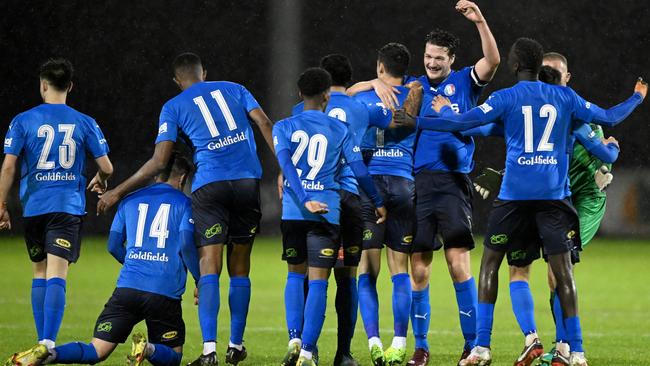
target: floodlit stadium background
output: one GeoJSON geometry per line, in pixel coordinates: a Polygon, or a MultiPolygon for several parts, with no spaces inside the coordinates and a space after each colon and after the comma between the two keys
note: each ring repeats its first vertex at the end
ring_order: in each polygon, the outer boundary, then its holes
{"type": "MultiPolygon", "coordinates": [[[[304,67],[316,65],[322,55],[336,52],[348,55],[353,62],[355,80],[374,78],[376,49],[390,41],[405,43],[412,53],[411,74],[422,74],[423,37],[431,29],[439,27],[455,33],[462,39],[455,66],[459,68],[475,63],[482,55],[479,36],[474,25],[454,11],[454,1],[302,1],[298,0],[248,1],[114,1],[92,2],[80,1],[4,1],[0,4],[2,85],[0,89],[0,117],[3,135],[13,115],[40,103],[36,73],[40,63],[52,55],[68,57],[75,67],[74,89],[68,100],[70,105],[96,118],[108,139],[116,170],[112,182],[116,184],[135,171],[152,153],[159,111],[163,103],[179,92],[171,79],[170,62],[181,51],[194,51],[202,57],[209,79],[236,81],[248,87],[272,119],[278,120],[286,116],[297,99],[295,80],[304,67]]],[[[650,11],[646,1],[597,2],[578,0],[570,1],[477,1],[500,47],[502,64],[495,78],[483,94],[482,100],[493,90],[511,85],[515,79],[507,72],[506,58],[509,47],[520,35],[535,38],[548,50],[567,55],[573,77],[570,85],[584,97],[604,107],[620,102],[631,94],[635,79],[640,75],[650,79],[650,11]]],[[[605,131],[620,140],[622,152],[614,170],[614,182],[609,190],[608,213],[602,225],[602,232],[609,235],[650,237],[650,145],[650,107],[647,101],[623,125],[605,131]]],[[[274,182],[278,169],[275,159],[260,138],[257,148],[264,167],[263,210],[263,234],[278,235],[279,207],[274,182]]],[[[504,144],[496,138],[484,138],[477,141],[475,176],[485,166],[503,168],[504,144]]],[[[94,217],[96,198],[89,196],[85,233],[102,235],[108,231],[111,216],[94,217]]],[[[475,199],[475,219],[477,233],[483,230],[489,206],[485,201],[475,199]]],[[[16,183],[10,206],[15,226],[11,235],[21,236],[16,183]]]]}

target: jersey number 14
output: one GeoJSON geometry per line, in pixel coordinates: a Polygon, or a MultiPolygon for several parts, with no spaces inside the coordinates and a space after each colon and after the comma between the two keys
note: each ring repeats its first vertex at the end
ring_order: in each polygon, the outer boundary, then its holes
{"type": "MultiPolygon", "coordinates": [[[[165,248],[165,242],[169,235],[168,226],[168,221],[170,210],[170,204],[164,203],[160,205],[160,206],[150,226],[149,237],[157,238],[157,248],[165,248]]],[[[142,247],[146,221],[149,205],[141,202],[138,206],[139,213],[136,234],[135,247],[142,247]]]]}

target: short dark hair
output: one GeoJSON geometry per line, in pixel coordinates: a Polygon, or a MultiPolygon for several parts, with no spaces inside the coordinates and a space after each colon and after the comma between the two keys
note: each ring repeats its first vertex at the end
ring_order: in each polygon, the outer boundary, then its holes
{"type": "Polygon", "coordinates": [[[174,75],[186,75],[195,71],[197,67],[202,67],[202,63],[200,58],[197,54],[189,52],[185,52],[178,55],[174,60],[172,64],[174,75]]]}
{"type": "Polygon", "coordinates": [[[559,53],[555,52],[549,52],[544,54],[543,59],[556,60],[561,62],[565,64],[567,67],[568,69],[568,62],[567,58],[563,55],[559,53]]]}
{"type": "Polygon", "coordinates": [[[388,74],[395,77],[402,77],[406,74],[410,61],[410,53],[407,48],[403,44],[391,42],[383,46],[378,52],[378,61],[383,64],[388,74]]]}
{"type": "Polygon", "coordinates": [[[74,71],[71,62],[63,58],[51,58],[39,67],[39,78],[45,80],[58,91],[67,91],[71,84],[74,71]]]}
{"type": "Polygon", "coordinates": [[[537,75],[541,69],[544,53],[542,45],[534,39],[526,38],[523,37],[516,40],[514,44],[512,45],[509,56],[509,60],[510,66],[517,62],[518,66],[518,70],[528,70],[537,75]]]}
{"type": "Polygon", "coordinates": [[[548,84],[560,85],[561,81],[562,74],[556,69],[546,65],[541,67],[539,74],[539,80],[548,84]]]}
{"type": "Polygon", "coordinates": [[[460,44],[460,39],[453,34],[447,31],[440,29],[434,29],[425,36],[425,44],[430,44],[438,46],[447,48],[449,56],[454,56],[460,44]]]}
{"type": "Polygon", "coordinates": [[[165,168],[159,175],[159,179],[165,181],[172,177],[179,177],[183,175],[189,175],[193,170],[193,164],[178,151],[174,151],[171,156],[165,168]]]}
{"type": "Polygon", "coordinates": [[[350,61],[346,56],[339,54],[331,54],[324,57],[320,60],[320,67],[330,73],[332,80],[332,84],[335,86],[346,86],[352,81],[352,67],[350,61]]]}
{"type": "Polygon", "coordinates": [[[321,67],[315,67],[306,69],[300,76],[298,82],[298,87],[303,97],[312,97],[325,92],[332,86],[332,79],[329,73],[321,67]]]}

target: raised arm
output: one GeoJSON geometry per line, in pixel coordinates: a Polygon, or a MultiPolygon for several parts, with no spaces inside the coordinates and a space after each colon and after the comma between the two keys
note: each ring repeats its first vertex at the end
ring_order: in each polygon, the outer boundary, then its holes
{"type": "Polygon", "coordinates": [[[478,6],[473,2],[465,0],[461,0],[456,5],[456,10],[458,11],[475,24],[480,35],[482,51],[484,56],[476,63],[474,69],[479,79],[477,83],[485,83],[491,81],[500,63],[500,57],[496,41],[489,28],[487,23],[478,6]]]}
{"type": "Polygon", "coordinates": [[[100,198],[97,205],[97,215],[105,212],[117,203],[122,198],[133,191],[142,187],[152,180],[156,176],[163,171],[168,163],[173,151],[174,145],[174,141],[162,141],[156,144],[153,156],[135,173],[129,178],[113,189],[105,192],[100,198]]]}

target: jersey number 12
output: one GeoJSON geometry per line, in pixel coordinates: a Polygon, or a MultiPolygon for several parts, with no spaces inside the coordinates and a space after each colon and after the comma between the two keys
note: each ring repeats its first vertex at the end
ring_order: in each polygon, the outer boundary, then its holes
{"type": "MultiPolygon", "coordinates": [[[[553,105],[545,104],[540,108],[539,115],[542,118],[548,118],[544,131],[537,148],[537,151],[553,151],[554,144],[549,141],[557,116],[557,110],[553,105]]],[[[522,106],[522,112],[524,115],[524,128],[525,150],[526,153],[534,153],[533,130],[533,115],[532,106],[522,106]]]]}

